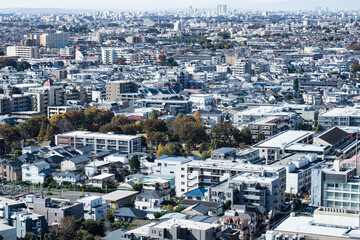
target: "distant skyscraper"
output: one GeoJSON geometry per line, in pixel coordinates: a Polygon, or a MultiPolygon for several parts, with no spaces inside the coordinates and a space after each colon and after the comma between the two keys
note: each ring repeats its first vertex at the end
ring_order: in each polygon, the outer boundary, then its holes
{"type": "Polygon", "coordinates": [[[227,5],[217,5],[217,13],[220,14],[225,14],[227,11],[227,5]]]}

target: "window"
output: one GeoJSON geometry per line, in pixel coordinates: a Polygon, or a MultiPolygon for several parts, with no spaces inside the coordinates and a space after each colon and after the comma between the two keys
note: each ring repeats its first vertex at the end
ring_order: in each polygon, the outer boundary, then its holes
{"type": "Polygon", "coordinates": [[[181,175],[181,178],[184,178],[185,176],[186,175],[181,175]]]}
{"type": "Polygon", "coordinates": [[[181,167],[181,171],[184,171],[186,169],[182,168],[181,167]]]}
{"type": "Polygon", "coordinates": [[[181,182],[181,185],[185,185],[185,182],[181,182]]]}
{"type": "Polygon", "coordinates": [[[162,236],[162,231],[159,231],[159,236],[162,236]]]}
{"type": "Polygon", "coordinates": [[[155,234],[156,234],[156,230],[152,230],[152,233],[155,234]]]}

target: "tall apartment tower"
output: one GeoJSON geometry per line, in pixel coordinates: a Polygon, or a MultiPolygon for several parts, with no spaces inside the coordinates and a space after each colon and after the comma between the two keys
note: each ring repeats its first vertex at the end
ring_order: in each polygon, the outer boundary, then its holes
{"type": "Polygon", "coordinates": [[[226,14],[227,12],[227,5],[223,4],[224,5],[217,5],[217,13],[220,14],[226,14]]]}

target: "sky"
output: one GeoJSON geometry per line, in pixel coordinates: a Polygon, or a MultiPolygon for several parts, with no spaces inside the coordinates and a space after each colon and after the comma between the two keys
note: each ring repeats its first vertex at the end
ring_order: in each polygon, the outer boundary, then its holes
{"type": "Polygon", "coordinates": [[[337,9],[356,10],[360,9],[360,0],[175,0],[94,0],[0,0],[0,8],[49,8],[80,9],[114,10],[148,10],[152,11],[157,10],[169,10],[182,9],[188,6],[193,6],[193,8],[208,9],[215,9],[217,4],[227,4],[228,9],[251,10],[313,10],[317,7],[333,9],[337,9]]]}

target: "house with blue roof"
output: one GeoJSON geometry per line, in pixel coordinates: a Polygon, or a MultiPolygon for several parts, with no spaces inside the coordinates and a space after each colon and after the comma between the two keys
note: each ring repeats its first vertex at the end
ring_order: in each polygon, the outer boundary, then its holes
{"type": "Polygon", "coordinates": [[[191,200],[200,200],[204,201],[205,199],[206,192],[208,192],[208,190],[203,187],[199,187],[199,188],[194,189],[185,193],[184,194],[185,198],[191,200]]]}

